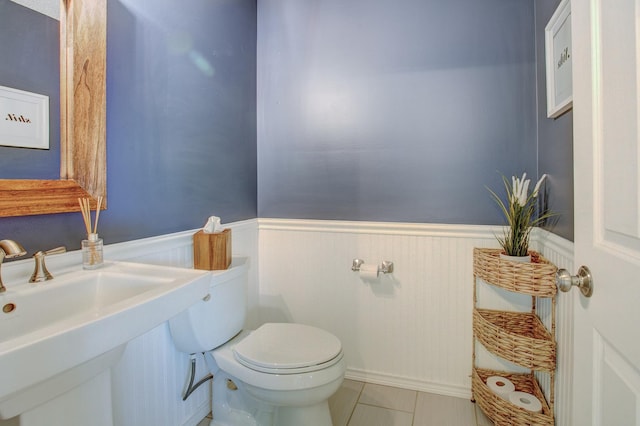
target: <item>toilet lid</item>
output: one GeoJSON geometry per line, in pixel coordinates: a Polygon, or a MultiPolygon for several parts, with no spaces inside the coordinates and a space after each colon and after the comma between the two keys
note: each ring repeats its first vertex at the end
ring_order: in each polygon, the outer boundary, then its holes
{"type": "Polygon", "coordinates": [[[233,350],[236,359],[250,368],[257,367],[258,370],[264,371],[278,369],[294,369],[299,370],[304,367],[319,365],[336,358],[341,352],[341,342],[337,337],[323,330],[313,327],[300,324],[280,323],[269,323],[260,327],[236,345],[233,350]]]}

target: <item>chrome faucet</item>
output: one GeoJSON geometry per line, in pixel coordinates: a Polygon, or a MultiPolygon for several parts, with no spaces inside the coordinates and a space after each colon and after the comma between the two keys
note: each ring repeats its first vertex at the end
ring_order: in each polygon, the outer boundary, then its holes
{"type": "MultiPolygon", "coordinates": [[[[26,250],[18,243],[12,240],[0,240],[0,268],[5,258],[10,258],[22,256],[26,254],[26,250]]],[[[2,282],[1,271],[0,272],[0,293],[5,292],[6,288],[2,282]]]]}

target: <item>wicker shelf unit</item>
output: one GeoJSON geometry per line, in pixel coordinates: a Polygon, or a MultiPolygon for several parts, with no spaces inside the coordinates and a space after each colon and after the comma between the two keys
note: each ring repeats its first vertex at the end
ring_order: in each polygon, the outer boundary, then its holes
{"type": "Polygon", "coordinates": [[[473,365],[472,384],[472,398],[496,426],[509,425],[554,426],[554,395],[556,360],[555,326],[556,294],[555,274],[557,267],[534,251],[532,263],[518,263],[500,258],[500,249],[474,248],[474,257],[473,365]],[[515,312],[483,309],[478,306],[476,282],[478,278],[491,285],[510,291],[530,295],[531,299],[531,312],[515,312]],[[506,377],[513,382],[517,391],[527,392],[536,396],[542,402],[542,413],[534,413],[519,407],[497,396],[486,384],[487,378],[494,375],[506,377]],[[525,374],[491,370],[480,368],[476,365],[475,344],[476,340],[494,355],[531,370],[525,374]],[[536,314],[536,297],[551,298],[551,330],[547,330],[536,314]],[[550,378],[549,400],[546,399],[534,375],[535,371],[543,371],[548,373],[550,378]]]}

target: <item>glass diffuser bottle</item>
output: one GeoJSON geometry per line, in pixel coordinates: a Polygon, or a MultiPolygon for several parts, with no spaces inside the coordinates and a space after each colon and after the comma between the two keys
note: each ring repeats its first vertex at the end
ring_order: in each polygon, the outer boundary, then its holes
{"type": "Polygon", "coordinates": [[[78,199],[88,238],[81,241],[82,259],[82,263],[83,269],[95,269],[99,267],[103,264],[103,240],[98,236],[97,229],[98,221],[102,202],[102,198],[100,195],[97,200],[97,205],[94,225],[91,229],[91,214],[90,199],[86,198],[82,198],[78,199]]]}
{"type": "Polygon", "coordinates": [[[103,240],[99,237],[97,233],[89,233],[86,239],[81,241],[82,253],[82,261],[83,269],[94,269],[100,267],[103,263],[103,240]]]}

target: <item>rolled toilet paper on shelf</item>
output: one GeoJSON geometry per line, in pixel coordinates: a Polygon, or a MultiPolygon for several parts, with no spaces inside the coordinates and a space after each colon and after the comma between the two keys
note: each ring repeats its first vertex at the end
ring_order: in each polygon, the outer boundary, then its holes
{"type": "Polygon", "coordinates": [[[364,264],[360,266],[359,274],[361,279],[369,279],[369,280],[378,278],[379,274],[378,266],[376,265],[370,265],[364,264]]]}
{"type": "Polygon", "coordinates": [[[542,405],[539,399],[533,395],[525,392],[516,391],[509,394],[509,401],[513,404],[528,411],[536,413],[540,413],[542,410],[542,405]]]}
{"type": "Polygon", "coordinates": [[[515,385],[508,379],[504,377],[500,376],[491,376],[487,378],[487,385],[491,391],[500,397],[506,400],[509,400],[509,394],[515,391],[515,385]]]}

